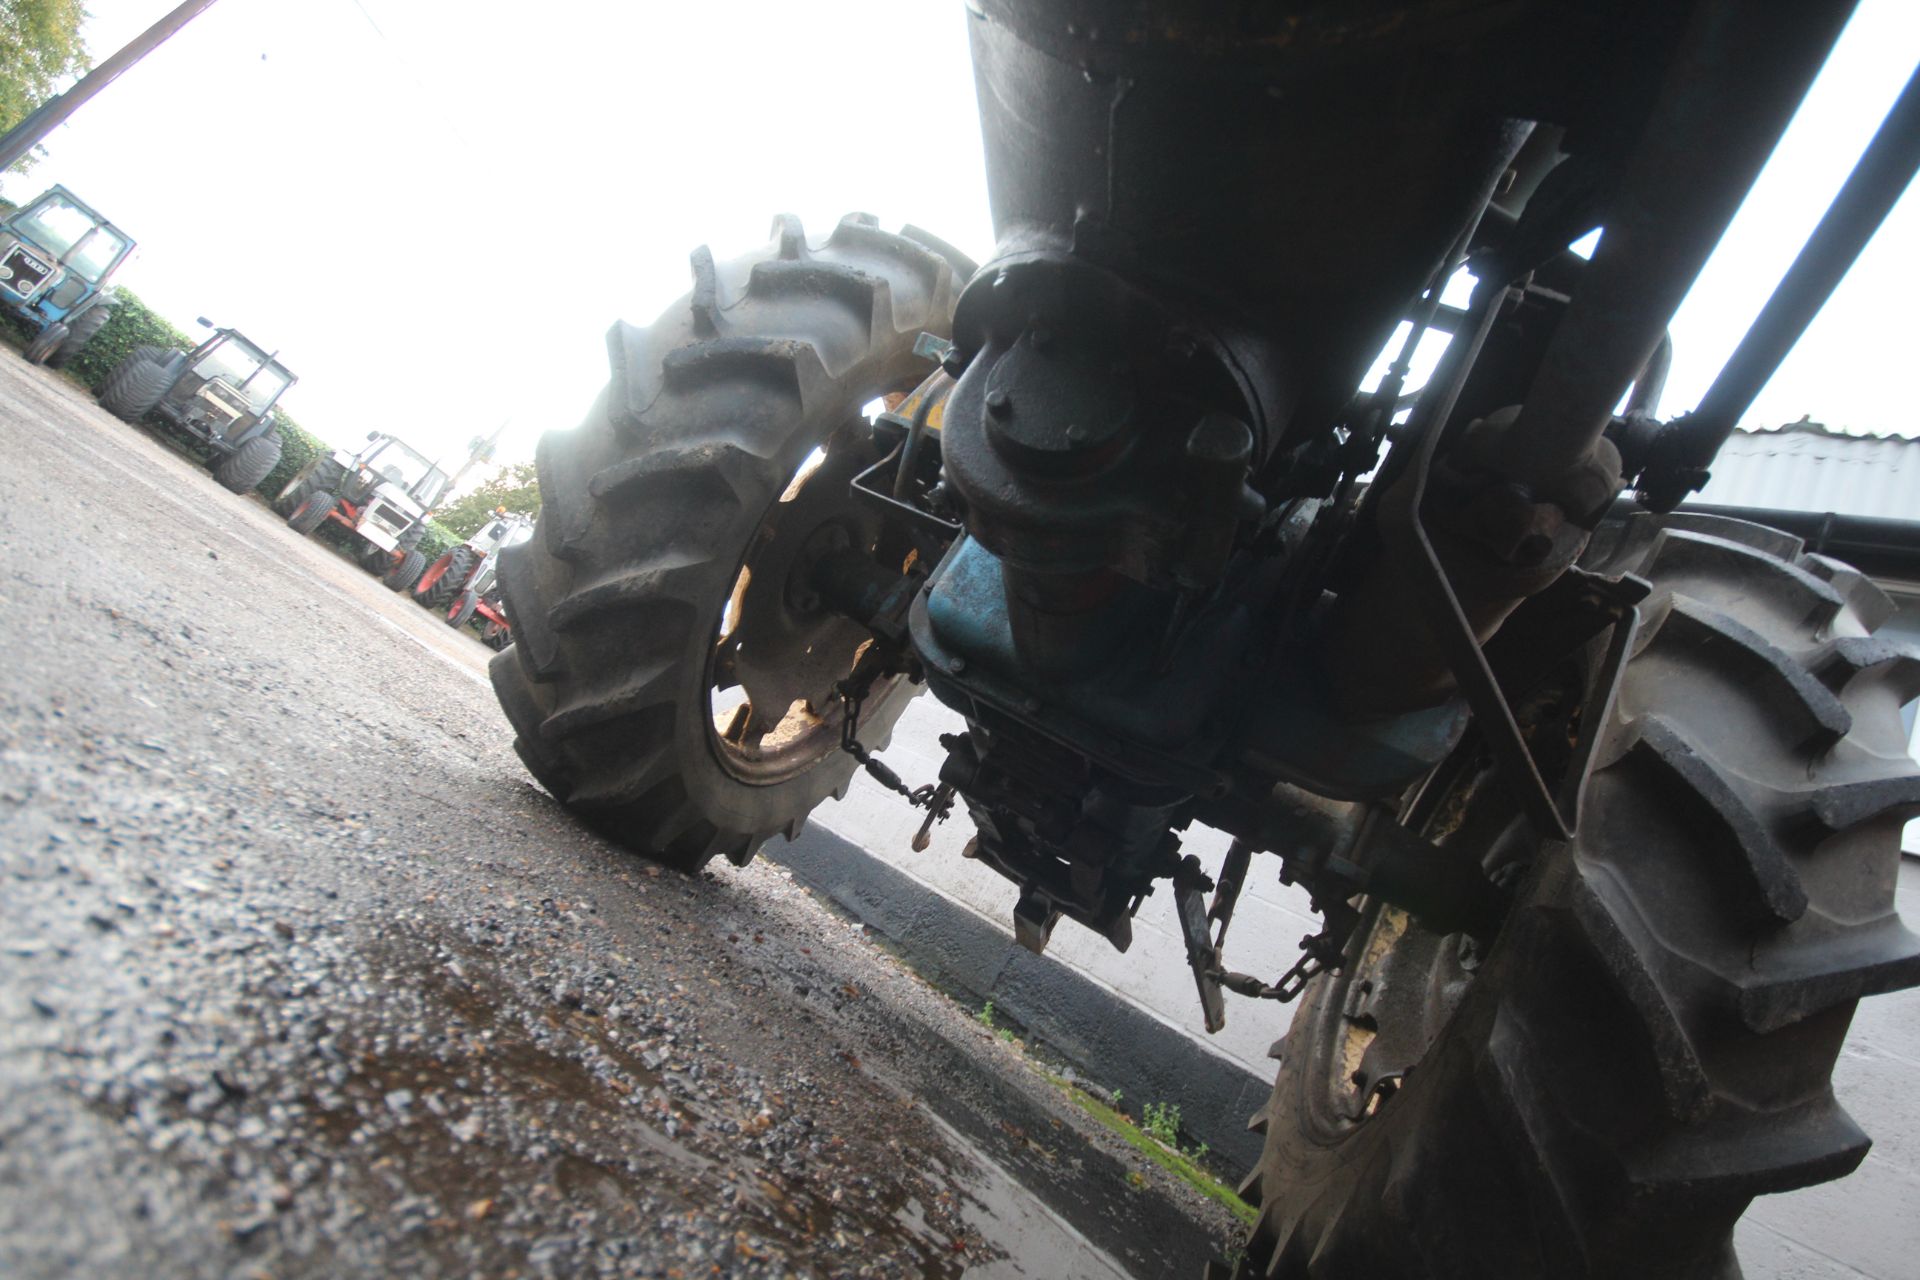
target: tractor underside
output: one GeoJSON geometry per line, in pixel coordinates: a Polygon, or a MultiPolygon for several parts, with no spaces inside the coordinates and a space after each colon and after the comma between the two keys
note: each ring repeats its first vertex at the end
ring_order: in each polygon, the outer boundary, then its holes
{"type": "Polygon", "coordinates": [[[1245,1191],[1262,1206],[1239,1276],[1732,1275],[1731,1226],[1751,1196],[1844,1174],[1866,1150],[1826,1083],[1855,999],[1920,982],[1920,944],[1891,905],[1900,820],[1920,807],[1898,709],[1920,692],[1920,658],[1871,636],[1891,606],[1864,576],[1764,527],[1672,513],[1920,165],[1920,90],[1911,83],[1800,257],[1700,405],[1662,418],[1669,322],[1849,16],[1850,3],[1447,0],[1271,5],[972,0],[970,26],[997,246],[984,266],[912,226],[895,236],[854,214],[819,241],[782,215],[765,246],[728,262],[697,249],[690,296],[648,327],[613,326],[608,389],[578,429],[542,440],[538,534],[499,557],[513,644],[491,668],[521,759],[547,789],[613,840],[681,869],[750,856],[864,771],[938,824],[963,808],[976,831],[968,852],[1015,884],[1014,936],[1037,952],[1066,918],[1126,949],[1143,897],[1169,880],[1207,1028],[1223,1024],[1227,994],[1301,1003],[1260,1128],[1268,1146],[1245,1191]],[[1285,974],[1237,973],[1225,953],[1237,897],[1264,852],[1324,918],[1285,974]],[[901,779],[877,753],[918,687],[964,715],[936,780],[901,779]],[[1234,837],[1217,867],[1181,849],[1196,822],[1234,837]],[[1423,380],[1414,352],[1432,334],[1448,340],[1423,380]]]}

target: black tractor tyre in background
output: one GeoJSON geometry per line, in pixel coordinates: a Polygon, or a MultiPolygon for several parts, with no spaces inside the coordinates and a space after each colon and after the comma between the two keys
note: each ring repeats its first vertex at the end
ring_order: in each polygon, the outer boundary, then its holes
{"type": "Polygon", "coordinates": [[[61,347],[71,332],[67,325],[57,322],[47,326],[31,339],[23,351],[24,358],[30,363],[36,365],[50,364],[52,358],[61,347]]]}
{"type": "Polygon", "coordinates": [[[404,592],[410,589],[419,578],[425,567],[425,556],[416,550],[402,550],[381,579],[383,585],[393,592],[404,592]]]}
{"type": "Polygon", "coordinates": [[[322,455],[310,460],[272,501],[273,508],[283,515],[290,515],[299,508],[308,496],[317,490],[332,494],[337,493],[345,476],[344,468],[330,456],[322,455]]]}
{"type": "Polygon", "coordinates": [[[456,594],[464,590],[478,557],[473,549],[463,544],[451,549],[424,572],[414,590],[415,598],[425,607],[436,610],[444,609],[456,594]]]}
{"type": "Polygon", "coordinates": [[[175,378],[165,363],[169,353],[155,346],[138,346],[117,365],[103,382],[97,397],[99,403],[117,417],[130,423],[137,423],[153,410],[173,384],[175,378]]]}
{"type": "Polygon", "coordinates": [[[1858,572],[1803,550],[1799,539],[1743,522],[1683,515],[1602,528],[1585,565],[1651,581],[1636,646],[1611,705],[1593,705],[1589,686],[1604,640],[1570,680],[1566,729],[1602,716],[1592,779],[1575,841],[1539,843],[1526,836],[1484,757],[1438,775],[1409,813],[1435,840],[1466,846],[1515,874],[1517,902],[1483,962],[1457,938],[1438,939],[1395,909],[1367,903],[1341,972],[1316,979],[1282,1043],[1275,1092],[1252,1126],[1266,1131],[1265,1153],[1244,1191],[1261,1211],[1236,1276],[1737,1278],[1731,1231],[1752,1197],[1843,1176],[1863,1159],[1869,1139],[1835,1101],[1829,1078],[1858,997],[1920,984],[1920,939],[1903,927],[1893,904],[1903,822],[1920,808],[1920,779],[1908,754],[1900,707],[1920,693],[1920,659],[1870,634],[1892,611],[1886,597],[1858,572]],[[1389,1080],[1376,1050],[1411,1009],[1432,1031],[1389,1080]]]}
{"type": "Polygon", "coordinates": [[[240,494],[251,492],[262,482],[278,463],[282,452],[282,444],[276,432],[270,429],[263,434],[247,441],[217,463],[212,471],[217,481],[232,492],[240,494]]]}
{"type": "Polygon", "coordinates": [[[303,536],[310,535],[322,525],[332,513],[339,499],[333,494],[325,490],[311,489],[288,515],[287,524],[297,533],[303,536]]]}
{"type": "MultiPolygon", "coordinates": [[[[703,247],[692,255],[695,290],[644,331],[617,324],[609,335],[613,379],[580,428],[543,437],[536,460],[543,503],[535,538],[504,551],[499,572],[515,643],[490,663],[495,690],[516,733],[515,749],[541,784],[607,837],[672,867],[695,870],[718,853],[742,865],[772,833],[795,834],[814,806],[845,789],[854,761],[837,749],[783,772],[750,777],[724,759],[710,699],[718,627],[757,535],[813,450],[855,423],[871,398],[915,386],[933,367],[912,351],[919,333],[947,334],[959,286],[954,262],[938,248],[880,230],[868,216],[850,215],[816,248],[790,215],[776,219],[770,245],[721,265],[703,247]]],[[[882,747],[910,691],[897,688],[868,702],[859,725],[863,744],[882,747]]]]}
{"type": "Polygon", "coordinates": [[[69,327],[69,332],[59,346],[47,359],[48,367],[64,369],[80,354],[110,319],[113,310],[110,306],[96,305],[80,315],[69,327]]]}
{"type": "Polygon", "coordinates": [[[447,624],[456,629],[464,628],[474,617],[478,608],[479,598],[473,590],[467,589],[461,592],[458,598],[447,608],[446,617],[447,624]]]}

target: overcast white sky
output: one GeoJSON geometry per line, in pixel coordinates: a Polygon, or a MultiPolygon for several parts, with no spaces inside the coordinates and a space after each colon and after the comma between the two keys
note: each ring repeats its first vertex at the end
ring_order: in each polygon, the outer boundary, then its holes
{"type": "MultiPolygon", "coordinates": [[[[56,131],[34,173],[0,185],[16,201],[61,181],[101,208],[143,246],[122,280],[187,329],[202,314],[278,348],[303,379],[286,404],[307,427],[342,444],[380,427],[448,456],[511,415],[503,458],[529,458],[539,431],[572,425],[605,379],[603,332],[616,316],[644,324],[688,288],[687,252],[706,242],[722,257],[762,241],[773,213],[795,211],[819,237],[848,209],[926,226],[983,259],[992,243],[962,6],[958,2],[729,0],[682,6],[598,0],[223,0],[56,131]]],[[[1676,361],[1664,408],[1672,413],[1695,403],[1831,197],[1920,55],[1920,2],[1865,0],[1783,146],[1675,324],[1676,361]]],[[[1910,293],[1920,281],[1920,200],[1910,192],[1752,413],[1751,426],[1812,417],[1858,430],[1920,434],[1909,375],[1920,336],[1910,293]]],[[[171,0],[89,0],[88,47],[100,59],[171,7],[171,0]]]]}

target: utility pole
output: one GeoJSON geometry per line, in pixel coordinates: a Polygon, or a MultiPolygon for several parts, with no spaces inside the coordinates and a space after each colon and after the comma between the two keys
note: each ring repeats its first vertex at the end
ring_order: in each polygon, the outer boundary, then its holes
{"type": "Polygon", "coordinates": [[[462,478],[478,463],[492,461],[498,440],[513,419],[509,417],[502,421],[489,437],[475,437],[469,442],[467,458],[448,484],[446,493],[450,496],[455,492],[462,478]]]}
{"type": "Polygon", "coordinates": [[[66,91],[48,100],[0,137],[0,173],[6,172],[56,127],[126,70],[213,4],[216,0],[186,0],[105,61],[96,66],[66,91]]]}

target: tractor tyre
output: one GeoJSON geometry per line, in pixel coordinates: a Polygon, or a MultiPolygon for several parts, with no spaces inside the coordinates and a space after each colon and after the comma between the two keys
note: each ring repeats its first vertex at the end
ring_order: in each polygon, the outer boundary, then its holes
{"type": "Polygon", "coordinates": [[[135,348],[105,379],[98,394],[98,402],[116,416],[130,423],[138,423],[159,403],[173,383],[173,375],[163,363],[168,353],[154,346],[141,346],[135,348]]]}
{"type": "Polygon", "coordinates": [[[476,593],[469,589],[461,592],[459,596],[447,610],[446,619],[449,626],[458,629],[464,628],[476,614],[479,601],[476,593]]]}
{"type": "Polygon", "coordinates": [[[283,447],[277,432],[271,430],[246,442],[219,462],[213,469],[214,478],[233,493],[241,494],[252,492],[278,464],[283,447]]]}
{"type": "Polygon", "coordinates": [[[72,332],[66,324],[56,322],[43,329],[28,343],[23,352],[24,358],[32,365],[46,365],[72,332]]]}
{"type": "Polygon", "coordinates": [[[463,544],[452,549],[431,565],[415,585],[414,592],[416,599],[425,607],[435,610],[445,609],[456,594],[464,590],[478,559],[473,549],[463,544]]]}
{"type": "Polygon", "coordinates": [[[1490,949],[1432,933],[1402,911],[1368,900],[1340,971],[1316,979],[1282,1042],[1276,1088],[1252,1127],[1266,1131],[1265,1152],[1244,1191],[1260,1212],[1237,1277],[1738,1277],[1730,1234],[1752,1197],[1841,1177],[1861,1161],[1870,1142],[1834,1099],[1829,1077],[1859,997],[1920,984],[1920,939],[1903,927],[1893,903],[1903,821],[1920,809],[1920,777],[1907,753],[1899,708],[1920,692],[1920,658],[1870,634],[1892,611],[1886,596],[1857,572],[1802,549],[1800,540],[1753,524],[1686,515],[1602,527],[1586,567],[1651,581],[1635,643],[1612,698],[1596,687],[1605,637],[1552,682],[1516,700],[1540,760],[1577,779],[1575,738],[1593,726],[1592,772],[1573,841],[1532,839],[1472,736],[1411,803],[1405,820],[1440,843],[1470,849],[1517,897],[1490,949]]]}
{"type": "Polygon", "coordinates": [[[282,515],[290,515],[316,490],[335,494],[345,477],[344,469],[332,457],[321,455],[310,460],[272,500],[272,507],[282,515]]]}
{"type": "Polygon", "coordinates": [[[69,333],[47,360],[49,366],[58,369],[66,368],[86,347],[111,318],[112,306],[97,305],[88,309],[72,322],[69,333]]]}
{"type": "Polygon", "coordinates": [[[288,516],[288,526],[303,536],[310,535],[322,525],[332,513],[339,500],[332,492],[316,489],[310,491],[288,516]]]}
{"type": "Polygon", "coordinates": [[[424,555],[416,550],[404,550],[381,579],[383,585],[393,592],[405,592],[415,584],[425,567],[424,555]]]}
{"type": "MultiPolygon", "coordinates": [[[[692,255],[694,291],[645,330],[618,323],[609,334],[612,380],[579,429],[546,434],[536,456],[543,505],[534,539],[504,550],[498,569],[515,641],[490,667],[522,761],[548,790],[610,839],[678,870],[696,870],[718,852],[743,865],[772,833],[794,834],[821,800],[844,792],[855,761],[839,745],[843,715],[831,692],[869,633],[823,611],[802,617],[782,603],[786,574],[761,566],[792,563],[809,536],[836,522],[861,538],[868,515],[847,500],[849,478],[876,458],[860,409],[876,397],[914,387],[933,369],[912,351],[919,333],[947,334],[959,282],[942,253],[852,214],[819,246],[810,245],[796,218],[781,216],[768,246],[720,265],[704,247],[692,255]]],[[[868,748],[881,748],[912,690],[899,681],[876,688],[862,710],[857,736],[868,748]]]]}

